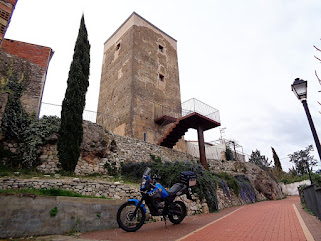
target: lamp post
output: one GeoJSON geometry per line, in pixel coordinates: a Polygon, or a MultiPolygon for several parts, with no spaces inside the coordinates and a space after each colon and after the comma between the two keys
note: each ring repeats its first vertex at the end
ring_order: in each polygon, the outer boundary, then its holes
{"type": "Polygon", "coordinates": [[[320,160],[321,160],[321,149],[319,139],[314,126],[312,119],[307,103],[307,81],[301,80],[303,79],[296,78],[292,85],[291,84],[292,90],[296,96],[302,103],[306,113],[309,123],[312,133],[314,138],[315,144],[317,148],[320,160]]]}

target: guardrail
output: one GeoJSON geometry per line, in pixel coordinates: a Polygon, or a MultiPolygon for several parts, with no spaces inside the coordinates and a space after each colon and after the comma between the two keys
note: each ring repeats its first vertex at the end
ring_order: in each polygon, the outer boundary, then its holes
{"type": "Polygon", "coordinates": [[[220,115],[218,110],[194,98],[191,99],[186,101],[181,104],[181,109],[177,108],[171,108],[161,105],[159,105],[155,104],[154,117],[156,119],[166,115],[167,116],[178,118],[183,117],[195,112],[200,114],[216,122],[220,123],[220,115]]]}

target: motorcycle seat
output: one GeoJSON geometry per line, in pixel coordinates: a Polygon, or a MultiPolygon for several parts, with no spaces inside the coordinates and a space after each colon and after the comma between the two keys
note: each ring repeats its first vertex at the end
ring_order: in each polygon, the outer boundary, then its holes
{"type": "Polygon", "coordinates": [[[175,196],[177,192],[179,192],[182,188],[183,190],[184,184],[180,183],[177,183],[175,184],[167,191],[169,196],[175,196]]]}

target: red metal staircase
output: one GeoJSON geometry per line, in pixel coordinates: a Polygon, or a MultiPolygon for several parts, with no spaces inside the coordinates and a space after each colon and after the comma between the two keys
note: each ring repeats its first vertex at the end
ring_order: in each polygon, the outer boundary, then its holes
{"type": "Polygon", "coordinates": [[[169,130],[167,131],[163,137],[158,143],[158,145],[165,146],[163,147],[173,148],[178,141],[186,132],[189,128],[197,129],[201,127],[203,131],[220,126],[220,123],[217,122],[196,112],[194,112],[190,114],[182,117],[176,120],[169,130]]]}

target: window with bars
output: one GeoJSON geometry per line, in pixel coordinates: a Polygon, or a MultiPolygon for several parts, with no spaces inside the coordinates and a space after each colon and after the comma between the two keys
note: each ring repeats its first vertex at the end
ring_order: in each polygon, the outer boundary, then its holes
{"type": "Polygon", "coordinates": [[[9,21],[10,15],[9,13],[1,9],[0,10],[0,17],[6,20],[7,21],[9,21]]]}

